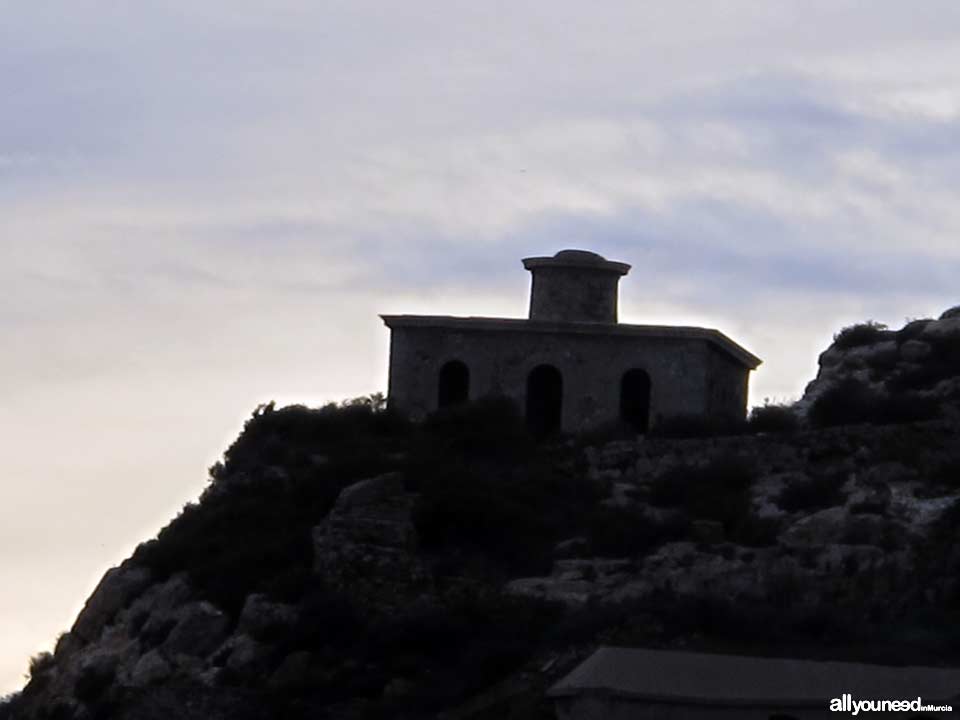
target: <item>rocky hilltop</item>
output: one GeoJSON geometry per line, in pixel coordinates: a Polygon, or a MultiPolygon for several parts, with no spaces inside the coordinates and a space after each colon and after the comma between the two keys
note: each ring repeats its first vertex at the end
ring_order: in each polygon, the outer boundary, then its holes
{"type": "Polygon", "coordinates": [[[960,549],[954,528],[960,517],[960,452],[957,404],[960,373],[960,311],[951,310],[937,320],[913,321],[897,332],[871,323],[844,329],[820,358],[820,371],[797,406],[757,408],[744,428],[708,428],[678,421],[647,437],[624,436],[617,428],[591,437],[533,443],[509,403],[490,400],[437,415],[415,427],[387,412],[379,396],[321,409],[259,407],[217,466],[202,497],[103,579],[53,653],[33,657],[28,687],[0,709],[4,720],[202,718],[551,718],[542,690],[599,642],[932,664],[959,662],[960,549]]]}
{"type": "Polygon", "coordinates": [[[838,424],[850,422],[901,421],[936,416],[944,406],[955,407],[960,396],[960,306],[945,311],[938,319],[917,319],[894,331],[879,323],[869,322],[845,328],[835,336],[833,344],[820,355],[818,376],[808,385],[797,409],[802,413],[815,412],[813,420],[838,424]]]}

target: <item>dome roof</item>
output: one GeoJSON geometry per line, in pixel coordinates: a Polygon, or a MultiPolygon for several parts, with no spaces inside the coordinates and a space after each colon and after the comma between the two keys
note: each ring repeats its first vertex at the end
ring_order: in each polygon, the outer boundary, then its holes
{"type": "Polygon", "coordinates": [[[593,264],[605,262],[605,258],[598,254],[590,251],[575,249],[564,249],[556,253],[553,257],[556,259],[560,259],[572,262],[580,262],[593,264]]]}

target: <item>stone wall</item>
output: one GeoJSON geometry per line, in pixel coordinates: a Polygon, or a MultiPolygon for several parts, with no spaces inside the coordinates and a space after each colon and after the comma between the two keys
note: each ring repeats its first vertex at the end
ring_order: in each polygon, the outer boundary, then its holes
{"type": "Polygon", "coordinates": [[[591,268],[576,269],[543,267],[537,270],[533,277],[531,291],[530,310],[529,314],[531,319],[564,321],[569,320],[610,323],[616,323],[618,298],[617,291],[619,275],[591,268]]]}
{"type": "Polygon", "coordinates": [[[708,346],[707,385],[707,413],[712,417],[737,420],[743,419],[748,395],[748,374],[740,364],[713,346],[708,346]]]}
{"type": "Polygon", "coordinates": [[[455,329],[440,327],[394,327],[392,331],[389,396],[391,404],[417,420],[437,409],[439,371],[445,363],[455,360],[465,363],[470,372],[470,400],[494,393],[514,398],[523,411],[528,375],[541,363],[555,366],[563,376],[562,430],[575,433],[619,419],[620,382],[625,372],[636,367],[645,370],[651,379],[650,417],[652,426],[662,418],[680,415],[698,415],[721,410],[724,415],[744,417],[748,371],[733,360],[729,360],[703,339],[665,336],[640,337],[628,335],[555,331],[498,331],[491,329],[455,329]],[[712,380],[713,387],[725,388],[725,396],[709,396],[708,383],[712,380]]]}

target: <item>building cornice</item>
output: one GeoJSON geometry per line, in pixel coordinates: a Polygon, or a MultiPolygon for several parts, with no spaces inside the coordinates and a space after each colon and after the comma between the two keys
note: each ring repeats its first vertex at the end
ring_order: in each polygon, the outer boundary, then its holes
{"type": "Polygon", "coordinates": [[[700,340],[711,344],[751,370],[759,366],[763,361],[716,329],[680,326],[635,325],[631,324],[532,320],[507,318],[403,315],[380,315],[383,321],[388,328],[416,328],[492,332],[514,332],[625,337],[700,340]]]}

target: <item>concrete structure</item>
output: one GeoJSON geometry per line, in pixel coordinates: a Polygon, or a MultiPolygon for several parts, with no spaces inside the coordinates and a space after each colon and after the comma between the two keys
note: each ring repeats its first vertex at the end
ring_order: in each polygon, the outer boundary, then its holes
{"type": "Polygon", "coordinates": [[[393,315],[381,316],[391,332],[388,398],[390,405],[417,420],[438,409],[491,394],[515,399],[536,433],[577,432],[621,420],[642,433],[664,419],[679,416],[743,419],[745,413],[749,372],[761,361],[715,329],[618,324],[617,319],[618,281],[631,267],[582,250],[564,250],[551,257],[529,257],[522,262],[532,275],[529,319],[393,315]]]}
{"type": "Polygon", "coordinates": [[[883,710],[861,705],[858,717],[881,718],[950,717],[952,712],[922,712],[918,705],[957,706],[960,695],[960,668],[894,667],[853,663],[753,657],[658,650],[602,647],[547,692],[553,698],[558,720],[822,720],[853,715],[854,701],[923,701],[898,711],[895,705],[883,710]]]}

